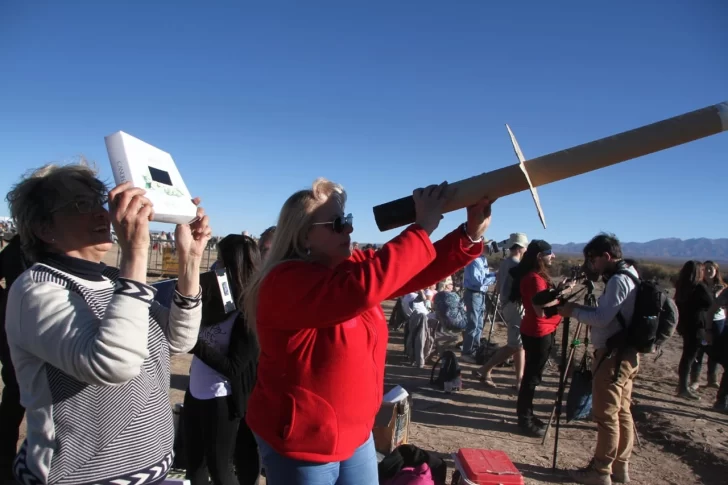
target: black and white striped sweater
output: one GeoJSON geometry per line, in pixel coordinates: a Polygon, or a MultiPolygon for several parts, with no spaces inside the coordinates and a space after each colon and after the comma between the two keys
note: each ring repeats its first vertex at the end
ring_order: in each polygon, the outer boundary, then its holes
{"type": "Polygon", "coordinates": [[[152,287],[120,277],[117,269],[54,254],[26,271],[12,286],[8,301],[6,328],[12,356],[21,390],[21,402],[26,407],[27,437],[16,459],[14,469],[16,477],[22,484],[153,484],[162,482],[172,462],[174,431],[168,396],[170,377],[170,353],[185,353],[196,344],[201,315],[200,298],[187,298],[177,293],[169,310],[153,301],[155,291],[152,287]]]}

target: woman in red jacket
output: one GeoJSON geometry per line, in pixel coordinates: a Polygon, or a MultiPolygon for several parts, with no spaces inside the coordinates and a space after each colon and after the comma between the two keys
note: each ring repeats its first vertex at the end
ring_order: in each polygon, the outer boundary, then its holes
{"type": "Polygon", "coordinates": [[[433,245],[429,236],[437,227],[450,190],[446,183],[414,191],[417,221],[377,251],[351,251],[352,217],[344,215],[346,196],[341,185],[319,178],[310,189],[297,192],[286,201],[281,211],[269,254],[260,273],[252,283],[246,297],[246,309],[250,318],[255,320],[260,347],[257,381],[248,404],[247,421],[258,441],[268,484],[273,485],[324,484],[351,485],[378,484],[376,459],[371,430],[382,399],[388,329],[380,303],[384,300],[426,287],[450,275],[482,253],[483,235],[490,222],[490,202],[484,201],[469,208],[467,222],[433,245]]]}
{"type": "Polygon", "coordinates": [[[555,332],[561,320],[559,315],[548,317],[544,316],[543,311],[533,306],[532,299],[538,292],[554,287],[548,273],[555,257],[549,244],[542,240],[532,240],[519,264],[510,271],[513,279],[510,301],[522,301],[525,312],[520,328],[525,356],[524,372],[519,391],[517,403],[518,425],[524,434],[532,436],[544,436],[545,424],[533,414],[533,401],[536,387],[541,383],[543,371],[555,342],[555,332]]]}

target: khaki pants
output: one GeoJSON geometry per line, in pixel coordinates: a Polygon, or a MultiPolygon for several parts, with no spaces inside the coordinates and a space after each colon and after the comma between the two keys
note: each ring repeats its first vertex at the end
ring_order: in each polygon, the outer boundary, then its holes
{"type": "Polygon", "coordinates": [[[617,357],[605,358],[606,349],[597,349],[593,363],[593,401],[592,405],[593,418],[598,426],[598,431],[594,468],[601,473],[611,474],[613,464],[619,467],[628,462],[632,451],[634,438],[633,427],[633,421],[630,409],[633,383],[639,368],[639,356],[635,350],[627,350],[623,352],[618,379],[614,382],[614,373],[617,357]]]}

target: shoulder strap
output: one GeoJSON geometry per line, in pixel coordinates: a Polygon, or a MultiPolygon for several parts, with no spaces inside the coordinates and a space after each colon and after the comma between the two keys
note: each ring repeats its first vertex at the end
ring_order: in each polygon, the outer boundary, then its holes
{"type": "Polygon", "coordinates": [[[435,363],[433,364],[430,379],[430,384],[434,384],[434,375],[435,371],[437,368],[439,363],[440,363],[442,356],[439,356],[435,363]]]}
{"type": "Polygon", "coordinates": [[[621,307],[620,310],[617,312],[616,317],[620,324],[623,329],[626,329],[627,327],[626,321],[621,313],[621,307]]]}
{"type": "Polygon", "coordinates": [[[641,281],[641,280],[631,272],[625,269],[621,269],[616,272],[615,275],[622,274],[622,275],[626,275],[638,286],[641,281]]]}
{"type": "MultiPolygon", "coordinates": [[[[638,289],[641,282],[641,280],[631,272],[625,269],[619,269],[614,275],[625,275],[629,277],[634,283],[636,288],[638,289]]],[[[617,313],[616,317],[623,329],[627,328],[626,322],[621,312],[621,308],[617,313]]]]}

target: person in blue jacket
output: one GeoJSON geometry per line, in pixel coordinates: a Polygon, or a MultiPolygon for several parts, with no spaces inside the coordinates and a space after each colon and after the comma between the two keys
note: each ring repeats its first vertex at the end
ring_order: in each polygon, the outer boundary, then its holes
{"type": "Polygon", "coordinates": [[[483,253],[465,267],[463,280],[464,294],[463,299],[467,313],[467,325],[464,333],[463,346],[461,353],[461,359],[468,363],[475,363],[475,356],[480,340],[483,329],[487,306],[487,295],[488,287],[495,283],[497,273],[490,271],[486,257],[488,252],[487,245],[484,245],[483,253]]]}

